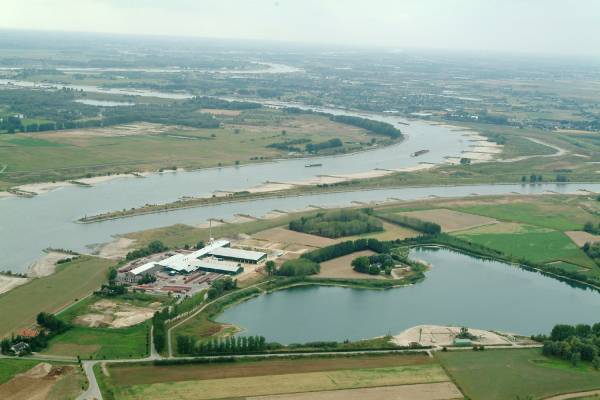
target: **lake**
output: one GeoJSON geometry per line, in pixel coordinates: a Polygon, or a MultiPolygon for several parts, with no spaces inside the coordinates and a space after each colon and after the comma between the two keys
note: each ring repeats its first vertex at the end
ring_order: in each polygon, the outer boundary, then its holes
{"type": "Polygon", "coordinates": [[[414,326],[422,324],[453,325],[504,331],[526,335],[549,332],[556,323],[594,323],[600,321],[600,296],[597,291],[572,287],[566,283],[501,262],[484,260],[443,248],[422,247],[411,250],[410,257],[429,262],[433,266],[426,274],[425,280],[412,286],[381,291],[321,286],[312,286],[287,289],[260,296],[228,308],[216,319],[220,322],[234,324],[244,329],[243,335],[261,335],[272,341],[284,344],[317,341],[332,341],[355,340],[397,333],[414,326]]]}

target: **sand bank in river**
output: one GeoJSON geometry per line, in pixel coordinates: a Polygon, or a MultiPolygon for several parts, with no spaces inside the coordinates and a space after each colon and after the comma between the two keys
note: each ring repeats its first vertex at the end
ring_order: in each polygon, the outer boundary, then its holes
{"type": "Polygon", "coordinates": [[[0,294],[7,292],[15,288],[28,282],[29,278],[14,277],[12,276],[0,275],[0,294]]]}
{"type": "Polygon", "coordinates": [[[51,251],[33,263],[28,267],[28,271],[27,275],[31,277],[43,277],[48,276],[54,273],[56,268],[56,263],[63,259],[73,258],[73,255],[60,252],[51,251]]]}
{"type": "Polygon", "coordinates": [[[101,246],[97,254],[99,257],[118,260],[126,256],[133,246],[135,240],[124,237],[118,237],[118,238],[101,246]]]}

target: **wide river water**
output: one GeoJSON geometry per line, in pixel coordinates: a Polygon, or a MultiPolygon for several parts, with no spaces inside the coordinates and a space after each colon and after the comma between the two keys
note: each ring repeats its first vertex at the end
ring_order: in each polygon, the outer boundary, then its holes
{"type": "MultiPolygon", "coordinates": [[[[446,156],[458,156],[473,144],[463,133],[444,126],[430,124],[420,121],[410,121],[384,114],[356,113],[334,109],[319,109],[334,114],[358,115],[395,124],[406,136],[405,141],[399,144],[373,150],[341,156],[314,158],[309,162],[324,164],[318,168],[305,168],[306,160],[294,159],[236,167],[227,167],[185,172],[154,174],[144,178],[121,178],[88,187],[66,186],[32,198],[0,197],[0,270],[25,271],[29,265],[43,254],[42,250],[49,247],[86,251],[92,245],[108,242],[116,235],[178,223],[199,224],[211,218],[229,218],[239,213],[261,216],[274,209],[297,210],[311,205],[328,206],[350,205],[352,201],[369,202],[397,198],[409,200],[431,196],[454,197],[475,194],[540,193],[549,190],[570,194],[581,189],[600,191],[600,184],[488,185],[391,189],[315,195],[287,198],[266,199],[174,211],[166,213],[152,214],[91,224],[80,224],[73,222],[84,216],[143,205],[174,201],[183,196],[209,196],[218,190],[236,191],[259,185],[267,181],[282,182],[295,182],[311,179],[318,175],[339,175],[366,172],[378,169],[397,169],[417,166],[420,162],[443,163],[446,156]],[[422,149],[429,149],[430,153],[414,158],[409,154],[422,149]]],[[[133,95],[165,97],[181,94],[147,91],[130,91],[133,95]]],[[[76,87],[91,92],[105,90],[94,86],[76,87]]],[[[296,104],[268,103],[274,107],[296,104]]],[[[36,85],[32,81],[23,84],[36,85]]]]}
{"type": "Polygon", "coordinates": [[[228,308],[218,317],[218,321],[233,324],[244,329],[241,335],[263,335],[267,340],[284,344],[317,341],[331,341],[356,340],[397,333],[419,324],[450,325],[503,331],[526,335],[549,332],[556,323],[594,323],[598,321],[600,297],[595,290],[575,288],[561,281],[500,262],[483,260],[449,250],[430,248],[411,249],[411,257],[426,261],[432,265],[424,281],[410,286],[382,291],[320,286],[309,286],[293,288],[262,295],[228,308]]]}

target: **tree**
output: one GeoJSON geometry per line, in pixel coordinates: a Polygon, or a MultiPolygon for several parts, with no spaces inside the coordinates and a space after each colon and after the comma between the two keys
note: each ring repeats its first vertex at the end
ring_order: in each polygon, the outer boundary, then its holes
{"type": "Polygon", "coordinates": [[[559,324],[553,327],[551,334],[551,339],[554,341],[562,341],[570,337],[575,336],[575,328],[572,326],[563,324],[559,324]]]}
{"type": "Polygon", "coordinates": [[[271,276],[276,272],[276,265],[274,261],[270,260],[268,261],[267,261],[265,265],[265,269],[268,275],[271,276]]]}
{"type": "Polygon", "coordinates": [[[463,158],[460,159],[460,164],[463,165],[470,165],[471,163],[471,159],[463,157],[463,158]]]}
{"type": "Polygon", "coordinates": [[[116,280],[117,276],[117,272],[116,268],[112,267],[111,267],[108,272],[108,280],[111,284],[116,280]]]}
{"type": "Polygon", "coordinates": [[[573,352],[570,359],[571,363],[573,366],[577,366],[581,360],[581,356],[580,352],[573,352]]]}

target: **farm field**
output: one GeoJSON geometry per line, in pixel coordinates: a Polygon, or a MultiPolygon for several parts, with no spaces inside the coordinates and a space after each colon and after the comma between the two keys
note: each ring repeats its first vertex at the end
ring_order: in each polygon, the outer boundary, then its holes
{"type": "Polygon", "coordinates": [[[0,360],[0,371],[3,375],[0,381],[0,397],[4,400],[38,399],[59,400],[76,398],[85,383],[85,379],[79,368],[74,365],[55,363],[51,364],[44,362],[29,360],[0,360]],[[10,376],[3,376],[6,371],[10,372],[10,376]]]}
{"type": "Polygon", "coordinates": [[[183,399],[191,398],[205,399],[272,395],[277,394],[417,384],[421,383],[450,383],[446,374],[439,366],[423,356],[379,356],[367,357],[258,361],[250,362],[238,362],[227,364],[167,366],[113,366],[109,367],[110,377],[102,376],[106,386],[111,388],[118,398],[128,399],[147,398],[158,399],[173,396],[183,399]]]}
{"type": "Polygon", "coordinates": [[[375,253],[369,250],[354,253],[321,263],[321,271],[315,276],[322,278],[337,278],[360,279],[385,279],[385,277],[380,275],[375,276],[357,272],[352,269],[351,262],[356,258],[363,256],[367,256],[375,254],[375,253]]]}
{"type": "Polygon", "coordinates": [[[101,258],[86,256],[82,256],[74,261],[59,265],[55,273],[47,277],[34,279],[28,283],[0,296],[0,336],[8,335],[18,329],[33,323],[38,313],[43,311],[48,312],[56,312],[77,300],[89,294],[105,282],[108,269],[114,262],[101,258]]]}
{"type": "Polygon", "coordinates": [[[183,167],[191,169],[250,162],[287,156],[288,152],[266,146],[271,144],[303,139],[318,143],[339,137],[349,149],[361,148],[359,143],[365,143],[375,136],[360,128],[330,121],[327,117],[312,115],[290,116],[280,112],[251,110],[230,118],[240,122],[227,122],[219,129],[202,129],[160,124],[140,123],[98,128],[91,128],[31,133],[21,133],[0,136],[0,158],[7,167],[2,176],[2,180],[13,185],[34,182],[44,182],[73,179],[110,173],[124,173],[138,171],[155,171],[161,168],[183,167]]]}
{"type": "Polygon", "coordinates": [[[510,350],[487,350],[483,352],[462,351],[458,352],[445,352],[437,353],[436,357],[454,381],[466,396],[472,399],[499,400],[514,400],[518,396],[525,397],[530,394],[534,398],[544,398],[552,395],[600,388],[600,373],[588,365],[573,368],[569,362],[553,359],[542,356],[539,349],[512,349],[510,350]]]}
{"type": "Polygon", "coordinates": [[[145,323],[131,327],[114,329],[108,328],[94,328],[74,327],[66,332],[50,340],[48,347],[44,349],[43,354],[87,358],[104,358],[108,359],[115,358],[130,358],[143,357],[148,354],[147,338],[149,329],[149,325],[145,323]]]}
{"type": "Polygon", "coordinates": [[[445,209],[434,209],[430,210],[424,210],[403,212],[398,214],[405,216],[418,219],[435,222],[441,226],[443,232],[451,232],[465,230],[496,223],[496,219],[445,209]]]}

